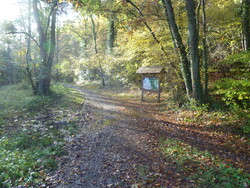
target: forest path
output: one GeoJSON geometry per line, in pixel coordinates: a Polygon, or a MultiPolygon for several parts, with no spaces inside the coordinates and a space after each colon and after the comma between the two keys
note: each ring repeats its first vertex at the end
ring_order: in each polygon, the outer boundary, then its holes
{"type": "Polygon", "coordinates": [[[163,157],[159,155],[158,140],[162,135],[162,131],[158,129],[156,124],[153,116],[156,112],[160,104],[156,103],[149,103],[151,104],[130,101],[102,95],[74,86],[66,85],[75,89],[83,95],[85,100],[82,109],[81,117],[83,115],[84,122],[80,127],[79,134],[70,140],[65,149],[68,151],[68,155],[61,158],[58,170],[53,175],[54,183],[52,187],[107,187],[128,187],[143,183],[151,186],[156,185],[163,185],[176,186],[181,183],[178,179],[179,174],[173,173],[173,169],[163,157]],[[151,176],[156,180],[151,182],[151,176]]]}
{"type": "MultiPolygon", "coordinates": [[[[159,144],[159,138],[172,138],[181,140],[202,150],[208,150],[215,154],[225,158],[228,162],[232,161],[236,158],[247,163],[245,154],[237,154],[233,149],[217,144],[218,140],[211,140],[211,138],[202,134],[196,130],[191,130],[165,120],[167,117],[160,114],[157,109],[161,106],[157,103],[142,103],[103,95],[71,85],[66,86],[71,87],[84,95],[85,101],[82,108],[82,112],[78,115],[83,119],[83,123],[79,124],[80,132],[74,137],[70,138],[65,148],[69,154],[60,158],[60,162],[58,170],[51,175],[51,182],[50,187],[84,187],[88,188],[95,187],[157,187],[161,186],[166,187],[189,187],[193,185],[184,174],[180,174],[177,169],[177,165],[170,160],[163,156],[159,144]]],[[[223,142],[221,137],[220,141],[223,142]]]]}

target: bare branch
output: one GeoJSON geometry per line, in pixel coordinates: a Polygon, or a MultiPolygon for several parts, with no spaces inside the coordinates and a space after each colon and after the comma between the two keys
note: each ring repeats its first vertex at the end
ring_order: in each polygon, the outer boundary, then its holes
{"type": "Polygon", "coordinates": [[[22,31],[12,31],[8,33],[5,34],[23,34],[29,37],[35,42],[38,47],[40,47],[39,43],[37,42],[33,36],[26,32],[22,31]]]}

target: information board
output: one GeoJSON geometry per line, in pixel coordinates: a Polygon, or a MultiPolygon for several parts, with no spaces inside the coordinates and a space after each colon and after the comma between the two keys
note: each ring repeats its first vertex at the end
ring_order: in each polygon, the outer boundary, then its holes
{"type": "Polygon", "coordinates": [[[159,78],[155,77],[144,77],[143,80],[143,89],[150,90],[159,90],[159,78]]]}

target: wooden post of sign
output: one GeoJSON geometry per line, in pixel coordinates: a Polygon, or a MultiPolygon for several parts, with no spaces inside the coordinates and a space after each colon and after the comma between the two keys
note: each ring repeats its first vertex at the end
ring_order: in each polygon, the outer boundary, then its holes
{"type": "Polygon", "coordinates": [[[159,82],[158,80],[158,102],[160,102],[160,91],[161,93],[160,86],[160,78],[158,78],[159,82]]]}
{"type": "Polygon", "coordinates": [[[142,91],[141,96],[141,102],[143,102],[144,93],[143,86],[143,78],[144,78],[142,74],[142,80],[141,85],[142,83],[141,88],[141,93],[142,91]]]}
{"type": "Polygon", "coordinates": [[[142,87],[141,99],[141,102],[143,102],[144,92],[142,87]]]}

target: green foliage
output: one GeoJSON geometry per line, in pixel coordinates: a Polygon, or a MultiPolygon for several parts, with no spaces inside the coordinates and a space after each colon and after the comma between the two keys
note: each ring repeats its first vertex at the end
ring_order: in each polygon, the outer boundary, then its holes
{"type": "Polygon", "coordinates": [[[177,140],[171,139],[162,139],[161,141],[162,145],[162,149],[166,157],[172,160],[177,164],[178,170],[183,172],[187,175],[189,180],[195,183],[195,187],[247,187],[250,183],[250,175],[244,172],[240,169],[235,168],[230,166],[231,165],[226,165],[216,157],[206,151],[202,151],[186,143],[177,140]]]}
{"type": "Polygon", "coordinates": [[[59,85],[59,86],[52,86],[52,94],[49,96],[33,96],[29,90],[23,86],[17,85],[15,86],[1,87],[0,104],[5,106],[5,110],[0,116],[3,121],[0,131],[1,138],[0,141],[0,187],[40,187],[47,176],[46,174],[57,167],[56,156],[61,156],[64,152],[62,148],[65,142],[64,136],[71,135],[76,133],[78,128],[75,123],[70,123],[65,127],[65,131],[60,131],[56,125],[50,124],[47,126],[38,128],[37,121],[37,117],[49,109],[56,108],[60,109],[60,113],[56,115],[56,118],[62,118],[63,115],[62,110],[77,110],[82,102],[82,97],[78,93],[59,85]],[[19,122],[15,126],[11,125],[15,122],[19,122]],[[22,120],[23,115],[25,118],[22,120]]]}
{"type": "Polygon", "coordinates": [[[10,115],[10,116],[15,113],[18,112],[28,110],[28,111],[37,110],[49,104],[61,94],[57,93],[63,91],[57,91],[60,86],[52,88],[52,94],[49,96],[34,96],[30,88],[22,84],[18,84],[18,85],[7,86],[1,87],[0,94],[0,109],[1,107],[0,116],[0,124],[5,122],[4,119],[10,115]]]}
{"type": "Polygon", "coordinates": [[[0,94],[0,109],[1,107],[0,116],[0,125],[4,123],[5,122],[3,117],[13,113],[16,111],[21,111],[23,108],[28,106],[33,103],[35,99],[30,90],[25,90],[19,89],[19,86],[17,85],[12,85],[14,86],[9,86],[1,87],[0,94]]]}
{"type": "MultiPolygon", "coordinates": [[[[250,65],[250,52],[248,51],[243,51],[245,52],[238,53],[231,55],[228,56],[224,59],[223,60],[221,63],[226,64],[235,64],[235,62],[237,66],[237,64],[240,65],[241,65],[242,62],[245,66],[246,64],[246,67],[250,65]]],[[[243,67],[241,66],[240,66],[241,68],[243,67]]]]}
{"type": "Polygon", "coordinates": [[[209,105],[207,104],[197,104],[197,102],[193,100],[191,100],[188,102],[184,105],[183,104],[183,108],[186,108],[192,111],[196,111],[200,113],[204,113],[208,112],[209,105]]]}
{"type": "Polygon", "coordinates": [[[41,181],[44,176],[43,169],[50,170],[56,168],[55,156],[61,155],[62,151],[62,145],[64,141],[58,135],[50,134],[44,134],[33,132],[24,132],[8,137],[2,137],[0,140],[0,187],[10,187],[14,185],[27,185],[31,186],[41,181]]]}
{"type": "Polygon", "coordinates": [[[229,78],[225,78],[216,82],[216,88],[217,86],[216,94],[218,94],[222,96],[222,100],[229,106],[235,109],[236,108],[248,109],[250,106],[250,84],[249,80],[237,80],[229,78]]]}
{"type": "Polygon", "coordinates": [[[217,95],[217,103],[219,98],[229,109],[233,115],[241,121],[238,124],[238,129],[239,130],[235,129],[236,132],[240,132],[244,134],[248,135],[250,131],[250,117],[249,113],[250,103],[250,60],[249,62],[250,56],[250,52],[246,51],[228,56],[222,61],[220,63],[217,68],[219,73],[223,75],[223,77],[215,82],[213,85],[214,92],[213,93],[217,95]]]}
{"type": "Polygon", "coordinates": [[[207,168],[207,170],[201,170],[196,174],[193,177],[196,182],[197,182],[199,188],[200,187],[247,187],[250,183],[249,178],[250,178],[248,174],[243,173],[242,169],[237,169],[226,165],[224,164],[219,164],[218,166],[210,168],[207,168]]]}
{"type": "Polygon", "coordinates": [[[72,60],[70,60],[64,59],[61,63],[61,64],[56,66],[57,70],[57,71],[58,72],[54,73],[54,77],[58,77],[56,79],[61,82],[71,83],[74,82],[75,74],[74,75],[74,71],[76,68],[75,63],[76,62],[72,63],[72,60]]]}

